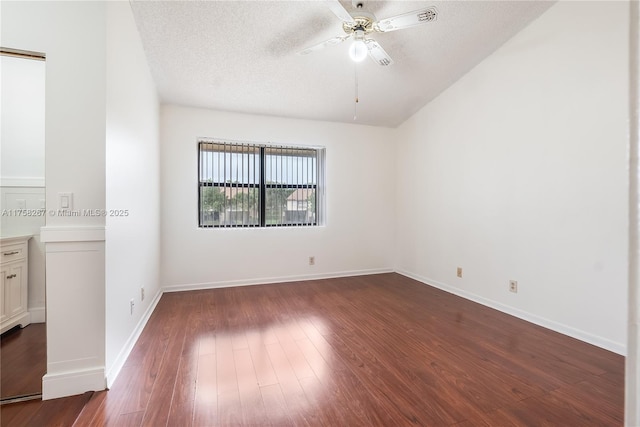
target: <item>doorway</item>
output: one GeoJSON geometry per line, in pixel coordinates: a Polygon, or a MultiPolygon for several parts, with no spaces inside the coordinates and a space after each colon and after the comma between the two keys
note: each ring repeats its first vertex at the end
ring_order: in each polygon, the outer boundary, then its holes
{"type": "Polygon", "coordinates": [[[0,353],[0,400],[1,404],[41,397],[42,391],[42,377],[46,372],[45,254],[44,245],[40,239],[40,228],[46,224],[45,190],[45,57],[43,53],[0,47],[0,91],[1,97],[0,174],[0,253],[2,270],[0,296],[0,353]]]}

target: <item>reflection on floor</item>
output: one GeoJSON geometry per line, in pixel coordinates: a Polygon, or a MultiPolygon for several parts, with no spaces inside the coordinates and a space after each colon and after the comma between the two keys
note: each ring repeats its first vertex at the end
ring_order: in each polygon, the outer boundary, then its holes
{"type": "Polygon", "coordinates": [[[5,399],[9,397],[38,393],[42,392],[42,378],[46,371],[46,326],[43,322],[29,325],[23,329],[17,327],[6,332],[0,336],[0,398],[5,399]]]}

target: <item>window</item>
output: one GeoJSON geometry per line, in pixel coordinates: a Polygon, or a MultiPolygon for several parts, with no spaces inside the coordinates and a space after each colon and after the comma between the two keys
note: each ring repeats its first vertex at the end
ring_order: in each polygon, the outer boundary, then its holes
{"type": "Polygon", "coordinates": [[[323,223],[324,193],[323,189],[324,169],[324,149],[301,147],[270,146],[255,144],[199,141],[199,184],[198,189],[199,211],[199,227],[261,227],[284,226],[313,226],[323,223]]]}

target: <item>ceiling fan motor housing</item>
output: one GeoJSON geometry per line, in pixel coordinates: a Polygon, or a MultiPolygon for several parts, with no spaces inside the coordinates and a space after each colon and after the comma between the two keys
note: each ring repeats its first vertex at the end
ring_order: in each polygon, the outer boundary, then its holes
{"type": "Polygon", "coordinates": [[[374,25],[373,25],[376,20],[375,16],[371,14],[360,9],[354,12],[353,22],[343,22],[343,29],[346,34],[352,34],[357,30],[361,30],[368,34],[374,30],[374,25]]]}

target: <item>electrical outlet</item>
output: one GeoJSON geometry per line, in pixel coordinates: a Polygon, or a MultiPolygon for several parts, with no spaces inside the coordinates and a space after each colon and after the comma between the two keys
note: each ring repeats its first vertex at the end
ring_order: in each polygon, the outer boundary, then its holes
{"type": "Polygon", "coordinates": [[[513,280],[510,280],[509,283],[509,291],[515,293],[519,292],[518,291],[518,285],[517,281],[513,280]]]}
{"type": "Polygon", "coordinates": [[[135,303],[134,299],[131,299],[130,302],[130,314],[133,314],[135,303]]]}
{"type": "Polygon", "coordinates": [[[141,301],[144,301],[145,297],[145,291],[144,287],[141,287],[141,301]]]}
{"type": "Polygon", "coordinates": [[[309,259],[309,265],[311,266],[315,265],[315,256],[310,256],[309,259]]]}
{"type": "Polygon", "coordinates": [[[463,271],[462,267],[457,267],[457,271],[456,274],[458,278],[462,278],[463,276],[463,271]]]}

